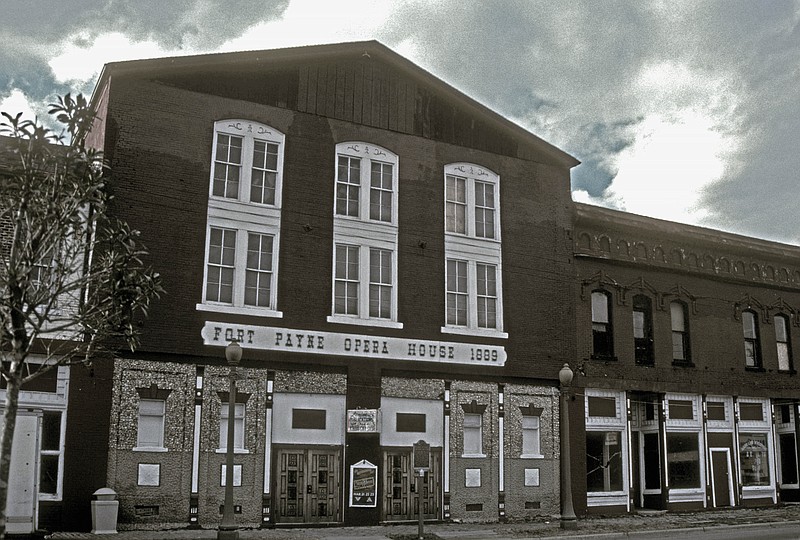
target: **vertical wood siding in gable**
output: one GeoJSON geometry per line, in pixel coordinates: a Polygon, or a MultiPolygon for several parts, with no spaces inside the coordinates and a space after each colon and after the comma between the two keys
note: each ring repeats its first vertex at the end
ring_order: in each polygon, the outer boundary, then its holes
{"type": "Polygon", "coordinates": [[[519,138],[454,100],[436,87],[378,60],[354,58],[327,62],[322,61],[292,66],[276,66],[271,71],[263,66],[233,70],[213,70],[202,72],[163,75],[156,78],[166,83],[205,93],[250,101],[422,137],[524,159],[536,159],[536,150],[519,143],[519,138]]]}

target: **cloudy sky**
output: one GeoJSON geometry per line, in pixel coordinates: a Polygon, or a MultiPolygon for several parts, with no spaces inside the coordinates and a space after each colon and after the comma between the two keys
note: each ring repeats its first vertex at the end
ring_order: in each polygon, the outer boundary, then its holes
{"type": "Polygon", "coordinates": [[[91,94],[102,65],[109,61],[376,39],[445,81],[583,161],[572,173],[573,199],[630,211],[800,245],[800,0],[537,1],[533,0],[74,0],[4,0],[0,38],[0,110],[42,116],[55,95],[72,90],[91,94]]]}

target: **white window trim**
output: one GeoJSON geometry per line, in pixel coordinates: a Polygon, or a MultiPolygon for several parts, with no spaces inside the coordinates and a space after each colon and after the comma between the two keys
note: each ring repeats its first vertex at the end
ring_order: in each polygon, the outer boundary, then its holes
{"type": "Polygon", "coordinates": [[[524,434],[526,431],[530,432],[535,430],[532,428],[526,428],[524,425],[524,420],[526,417],[539,419],[539,424],[536,430],[537,444],[539,451],[538,453],[521,453],[519,458],[528,459],[541,459],[545,456],[541,453],[542,447],[541,429],[542,425],[541,416],[525,415],[523,417],[521,428],[521,432],[523,440],[523,450],[524,448],[524,434]]]}
{"type": "Polygon", "coordinates": [[[326,319],[329,323],[399,329],[403,329],[403,323],[398,321],[398,293],[399,289],[398,276],[398,156],[387,149],[371,143],[351,141],[337,144],[335,158],[336,177],[338,181],[338,156],[343,155],[361,158],[361,189],[359,197],[359,217],[348,216],[336,214],[336,180],[333,194],[334,202],[334,225],[332,251],[331,294],[330,314],[326,319]],[[335,314],[335,267],[336,248],[339,243],[359,247],[359,315],[335,314]],[[369,293],[370,249],[379,249],[390,251],[392,255],[392,288],[390,318],[369,317],[369,293]],[[392,221],[388,222],[369,219],[370,172],[369,159],[393,164],[392,221]],[[365,227],[364,223],[369,223],[369,227],[365,227]]]}
{"type": "Polygon", "coordinates": [[[215,312],[281,318],[284,313],[274,308],[277,304],[278,250],[280,242],[280,231],[269,226],[252,223],[244,223],[225,218],[209,216],[206,231],[206,239],[202,293],[204,301],[196,305],[196,310],[215,312]],[[222,228],[236,231],[236,247],[234,269],[233,304],[205,300],[207,291],[208,267],[208,259],[210,247],[210,233],[212,228],[222,228]],[[273,235],[273,260],[272,281],[270,295],[270,304],[274,307],[270,308],[244,305],[244,298],[245,293],[244,284],[246,268],[248,233],[273,235]]]}
{"type": "Polygon", "coordinates": [[[139,408],[137,408],[137,431],[136,435],[137,439],[137,445],[131,449],[136,452],[167,452],[168,450],[164,445],[166,434],[167,410],[167,403],[166,399],[140,399],[139,404],[139,408]],[[139,433],[141,417],[141,413],[140,409],[141,405],[141,401],[160,401],[163,405],[163,410],[161,426],[161,440],[162,444],[157,446],[141,446],[138,444],[139,440],[139,433]]]}
{"type": "MultiPolygon", "coordinates": [[[[620,431],[622,456],[622,486],[629,486],[629,451],[627,419],[623,412],[622,408],[627,399],[625,392],[587,388],[584,393],[585,423],[586,432],[597,432],[620,431]],[[589,397],[615,398],[616,417],[589,417],[589,397]]],[[[596,492],[587,492],[587,505],[591,507],[621,504],[627,504],[627,491],[623,489],[622,491],[596,492]]]]}
{"type": "Polygon", "coordinates": [[[335,153],[335,175],[333,199],[334,203],[334,219],[379,224],[396,228],[398,223],[398,178],[399,160],[396,154],[378,145],[361,141],[349,141],[336,144],[335,153]],[[336,214],[336,204],[338,181],[338,159],[340,155],[361,158],[359,201],[359,217],[336,214]],[[370,219],[371,164],[373,160],[382,163],[392,164],[392,218],[390,222],[370,219]]]}
{"type": "Polygon", "coordinates": [[[211,158],[211,175],[209,183],[209,199],[227,202],[238,202],[259,207],[281,208],[283,167],[285,135],[273,127],[253,121],[242,119],[228,119],[215,122],[211,158]],[[236,200],[213,195],[214,165],[216,156],[218,133],[243,138],[241,170],[238,196],[236,200]],[[250,195],[253,147],[255,139],[279,145],[278,155],[276,184],[274,205],[250,202],[250,195]]]}
{"type": "Polygon", "coordinates": [[[38,492],[38,501],[60,501],[63,497],[64,457],[65,451],[66,423],[66,410],[60,409],[43,409],[43,412],[56,412],[60,413],[60,425],[59,446],[59,450],[45,450],[41,449],[41,435],[39,443],[39,459],[41,462],[41,457],[47,455],[58,455],[58,476],[56,484],[56,494],[38,492]]]}
{"type": "MultiPolygon", "coordinates": [[[[475,413],[465,413],[462,422],[462,438],[466,439],[466,416],[475,417],[479,418],[479,424],[477,427],[479,437],[478,441],[480,445],[480,452],[476,453],[467,453],[465,448],[461,456],[463,458],[485,458],[483,439],[484,433],[484,421],[483,414],[475,413]]],[[[470,426],[470,428],[475,429],[475,426],[470,426]]]]}
{"type": "Polygon", "coordinates": [[[503,317],[502,294],[502,268],[499,261],[470,259],[456,256],[447,256],[445,262],[444,288],[445,294],[445,323],[446,319],[447,270],[446,266],[447,260],[458,260],[467,262],[467,325],[459,326],[446,324],[440,328],[442,333],[497,338],[507,338],[509,334],[502,330],[503,317]],[[494,266],[496,270],[497,308],[496,328],[482,328],[477,326],[478,303],[477,286],[477,264],[483,264],[494,266]]]}
{"type": "MultiPolygon", "coordinates": [[[[247,404],[238,402],[235,405],[242,405],[242,447],[234,446],[233,452],[235,454],[248,454],[251,452],[246,448],[247,440],[247,404]]],[[[228,409],[228,402],[221,402],[218,418],[220,434],[221,436],[221,427],[223,411],[227,413],[228,409]]],[[[221,454],[226,453],[227,449],[226,450],[227,439],[225,439],[225,445],[222,445],[223,440],[218,440],[218,446],[214,453],[221,454]]],[[[234,445],[236,444],[236,437],[234,437],[234,445]]],[[[236,431],[234,427],[234,434],[236,431]]]]}
{"type": "Polygon", "coordinates": [[[444,200],[447,201],[446,193],[447,185],[446,176],[454,176],[466,179],[466,233],[448,232],[445,225],[445,234],[473,239],[482,242],[493,242],[500,243],[501,239],[500,221],[500,180],[499,175],[485,167],[476,164],[465,162],[446,164],[444,171],[444,200]],[[476,207],[475,194],[475,182],[487,183],[494,185],[494,199],[495,203],[494,214],[494,238],[477,237],[475,233],[475,211],[476,207]]]}
{"type": "Polygon", "coordinates": [[[445,304],[443,308],[444,324],[439,330],[446,334],[507,339],[509,334],[504,331],[503,286],[503,275],[500,222],[500,176],[482,166],[464,162],[447,164],[444,169],[443,186],[444,199],[446,202],[446,179],[449,174],[467,178],[467,234],[444,231],[445,249],[445,269],[443,279],[445,295],[445,304]],[[467,325],[463,326],[447,324],[447,305],[446,301],[447,281],[447,260],[460,260],[467,261],[468,283],[468,302],[467,325]],[[494,266],[496,270],[497,304],[496,328],[481,328],[477,326],[477,267],[478,263],[494,266]],[[474,236],[474,180],[495,184],[495,239],[481,238],[474,236]]]}
{"type": "Polygon", "coordinates": [[[202,294],[201,301],[196,304],[196,310],[201,311],[263,317],[282,318],[283,314],[278,308],[278,289],[281,217],[285,135],[271,126],[243,119],[225,119],[214,123],[213,141],[210,164],[209,193],[207,217],[202,294]],[[236,259],[234,281],[234,303],[206,301],[210,231],[211,227],[236,230],[236,259]],[[244,305],[244,281],[248,232],[273,235],[273,263],[270,308],[244,305]],[[230,199],[213,195],[214,167],[218,133],[243,137],[242,164],[238,199],[230,199]],[[253,139],[275,143],[279,145],[275,198],[275,205],[249,202],[253,139]]]}

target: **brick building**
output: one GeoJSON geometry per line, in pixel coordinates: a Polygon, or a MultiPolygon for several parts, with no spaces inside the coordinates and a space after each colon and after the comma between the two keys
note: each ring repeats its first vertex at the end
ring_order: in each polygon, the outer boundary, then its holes
{"type": "Polygon", "coordinates": [[[95,376],[106,382],[94,406],[108,413],[108,447],[92,457],[107,465],[106,483],[120,494],[121,522],[155,526],[218,523],[222,501],[227,424],[235,422],[234,496],[240,524],[332,523],[359,524],[415,519],[420,506],[426,518],[478,520],[548,516],[559,512],[558,369],[576,356],[573,297],[577,297],[571,231],[570,170],[578,161],[496,114],[376,42],[112,63],[105,67],[92,100],[99,116],[91,138],[107,155],[115,193],[115,211],[141,232],[167,293],[142,323],[143,343],[135,354],[123,353],[95,376]],[[223,349],[232,340],[240,341],[244,351],[233,420],[227,416],[228,374],[223,349]],[[417,490],[410,448],[421,439],[431,446],[430,470],[417,490]],[[352,485],[355,474],[374,474],[375,487],[361,492],[352,485]]]}
{"type": "Polygon", "coordinates": [[[773,504],[799,500],[797,440],[800,390],[795,365],[800,299],[800,248],[578,204],[574,216],[578,372],[576,397],[570,424],[575,426],[573,468],[587,473],[573,477],[578,512],[628,511],[638,508],[688,509],[773,504]]]}

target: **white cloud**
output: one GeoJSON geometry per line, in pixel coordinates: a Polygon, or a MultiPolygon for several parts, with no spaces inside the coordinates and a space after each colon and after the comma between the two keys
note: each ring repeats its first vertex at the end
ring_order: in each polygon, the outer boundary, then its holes
{"type": "Polygon", "coordinates": [[[71,36],[62,43],[61,48],[62,52],[50,59],[48,63],[58,81],[65,83],[84,83],[94,82],[104,64],[109,62],[187,54],[185,51],[172,51],[166,50],[153,41],[133,41],[122,33],[115,32],[98,35],[92,38],[79,34],[71,36]]]}
{"type": "Polygon", "coordinates": [[[618,172],[603,197],[612,205],[637,214],[696,224],[705,218],[708,212],[699,206],[704,189],[709,185],[720,180],[725,172],[727,157],[735,148],[735,142],[717,129],[714,120],[702,111],[686,109],[672,115],[650,114],[633,127],[633,143],[616,156],[615,163],[618,172]]]}
{"type": "MultiPolygon", "coordinates": [[[[22,113],[22,119],[31,120],[38,116],[40,118],[47,112],[43,109],[44,105],[30,100],[20,89],[14,89],[8,96],[0,100],[0,111],[10,114],[12,116],[16,116],[17,113],[22,113]]],[[[1,121],[7,121],[4,117],[1,121]]]]}
{"type": "Polygon", "coordinates": [[[237,37],[227,42],[218,49],[225,51],[252,50],[374,39],[378,30],[389,18],[392,12],[394,3],[388,0],[345,0],[334,2],[314,0],[293,0],[280,19],[272,20],[252,26],[237,37]]]}

